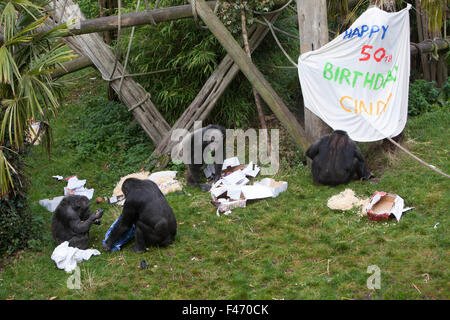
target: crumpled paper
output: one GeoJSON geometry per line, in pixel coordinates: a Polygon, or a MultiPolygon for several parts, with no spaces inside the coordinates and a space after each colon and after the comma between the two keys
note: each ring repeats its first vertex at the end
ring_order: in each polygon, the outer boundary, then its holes
{"type": "Polygon", "coordinates": [[[55,248],[50,258],[56,263],[58,269],[64,269],[64,271],[68,273],[76,269],[77,263],[81,262],[85,260],[89,260],[92,255],[100,255],[99,251],[95,249],[88,249],[84,250],[72,247],[70,247],[68,241],[65,241],[55,248]]]}
{"type": "Polygon", "coordinates": [[[90,201],[92,198],[94,193],[94,189],[88,189],[84,187],[86,180],[80,180],[75,176],[70,176],[65,179],[61,176],[51,176],[59,181],[66,180],[68,185],[64,189],[64,196],[58,196],[51,199],[45,199],[39,200],[39,204],[46,208],[49,212],[54,212],[59,204],[65,196],[72,195],[79,195],[86,196],[90,201]]]}

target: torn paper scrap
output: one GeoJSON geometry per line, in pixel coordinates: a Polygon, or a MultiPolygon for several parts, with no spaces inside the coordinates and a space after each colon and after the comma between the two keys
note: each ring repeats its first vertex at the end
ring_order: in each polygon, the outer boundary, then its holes
{"type": "Polygon", "coordinates": [[[262,185],[267,187],[271,189],[272,193],[272,197],[276,197],[282,192],[286,191],[289,184],[285,181],[275,181],[274,179],[270,178],[265,178],[260,181],[258,181],[254,182],[254,185],[262,185]]]}
{"type": "Polygon", "coordinates": [[[67,189],[75,189],[83,187],[86,183],[86,180],[80,180],[75,176],[68,179],[67,189]]]}
{"type": "Polygon", "coordinates": [[[228,175],[221,179],[224,183],[226,185],[243,185],[249,182],[244,173],[242,170],[238,170],[228,175]]]}
{"type": "Polygon", "coordinates": [[[46,208],[48,211],[53,212],[55,211],[57,207],[64,197],[65,196],[57,196],[59,197],[55,197],[52,199],[47,199],[39,200],[39,204],[46,208]]]}
{"type": "Polygon", "coordinates": [[[222,171],[227,169],[229,167],[235,167],[240,165],[239,159],[236,157],[231,157],[233,158],[228,158],[224,160],[222,167],[222,171]]]}
{"type": "Polygon", "coordinates": [[[259,172],[260,171],[260,167],[255,164],[254,166],[253,162],[250,162],[248,166],[244,169],[243,170],[244,174],[247,176],[256,177],[256,176],[259,172]]]}
{"type": "Polygon", "coordinates": [[[90,201],[92,198],[94,193],[94,189],[87,189],[83,187],[74,189],[71,189],[67,187],[65,187],[64,190],[64,195],[66,196],[71,195],[75,195],[86,196],[90,201]]]}
{"type": "Polygon", "coordinates": [[[242,187],[242,191],[244,198],[244,199],[249,200],[261,199],[265,198],[269,198],[273,197],[273,193],[271,189],[269,187],[262,185],[253,185],[251,186],[244,186],[242,187]]]}
{"type": "Polygon", "coordinates": [[[232,210],[236,208],[245,208],[246,206],[246,201],[245,199],[241,199],[232,201],[227,199],[221,198],[220,198],[215,201],[214,205],[218,208],[217,212],[217,216],[219,211],[224,212],[232,210]]]}
{"type": "Polygon", "coordinates": [[[78,248],[70,247],[68,241],[65,241],[55,248],[51,256],[51,258],[56,264],[59,269],[63,269],[67,272],[70,272],[76,269],[77,263],[81,262],[84,260],[89,260],[92,255],[100,255],[99,251],[95,249],[90,249],[82,250],[78,248]]]}
{"type": "Polygon", "coordinates": [[[370,219],[374,221],[388,220],[391,214],[395,216],[396,220],[399,221],[402,215],[404,206],[404,201],[399,195],[379,191],[375,191],[371,198],[369,203],[367,207],[367,214],[370,219]]]}
{"type": "Polygon", "coordinates": [[[178,171],[159,171],[161,172],[156,172],[151,174],[148,178],[150,180],[156,183],[163,194],[166,194],[171,192],[180,191],[182,190],[182,187],[179,181],[175,180],[176,175],[178,171]]]}
{"type": "Polygon", "coordinates": [[[88,189],[83,186],[86,184],[86,180],[80,180],[76,177],[78,176],[68,177],[68,183],[67,185],[64,189],[64,194],[65,196],[70,195],[75,195],[86,196],[90,201],[92,198],[94,193],[94,189],[88,189]]]}

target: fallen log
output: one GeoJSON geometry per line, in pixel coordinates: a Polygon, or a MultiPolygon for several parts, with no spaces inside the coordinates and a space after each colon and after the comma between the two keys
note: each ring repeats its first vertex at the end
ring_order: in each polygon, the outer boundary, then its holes
{"type": "MultiPolygon", "coordinates": [[[[191,5],[183,5],[157,9],[147,11],[127,13],[121,15],[121,28],[126,28],[136,26],[148,25],[153,23],[152,16],[156,23],[170,21],[193,17],[191,5]]],[[[80,20],[79,23],[74,25],[67,33],[62,35],[63,37],[107,31],[117,30],[118,26],[118,15],[85,20],[87,19],[80,20]]],[[[39,29],[39,33],[47,32],[53,28],[52,26],[47,26],[39,29]]],[[[208,1],[207,5],[212,8],[214,8],[216,1],[208,1]]],[[[4,39],[3,34],[0,33],[0,45],[3,44],[4,39]]],[[[66,22],[62,18],[60,22],[53,18],[54,22],[59,23],[66,22]]],[[[66,19],[71,17],[66,15],[66,19]]]]}
{"type": "Polygon", "coordinates": [[[90,59],[85,56],[81,56],[77,58],[62,64],[59,68],[56,69],[49,75],[53,78],[57,78],[73,72],[75,72],[94,65],[90,59]]]}
{"type": "Polygon", "coordinates": [[[415,44],[411,44],[411,55],[415,55],[419,53],[423,54],[427,53],[431,53],[437,50],[437,51],[441,51],[447,49],[449,49],[450,37],[445,38],[447,39],[438,38],[433,40],[426,40],[422,42],[415,44]]]}

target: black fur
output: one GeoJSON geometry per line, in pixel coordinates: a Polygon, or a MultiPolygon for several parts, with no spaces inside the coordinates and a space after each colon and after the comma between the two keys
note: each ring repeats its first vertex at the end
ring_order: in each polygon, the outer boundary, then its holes
{"type": "Polygon", "coordinates": [[[373,176],[371,172],[367,170],[363,156],[357,144],[349,137],[345,131],[337,130],[323,137],[308,148],[306,155],[313,160],[312,165],[312,173],[315,183],[327,185],[332,185],[345,184],[351,181],[356,174],[358,179],[362,179],[366,180],[373,176]]]}
{"type": "Polygon", "coordinates": [[[152,180],[142,180],[134,178],[127,178],[122,186],[122,191],[126,198],[122,213],[117,223],[103,246],[105,251],[110,251],[113,243],[122,237],[125,233],[129,231],[133,224],[135,225],[135,246],[130,249],[136,252],[144,252],[148,246],[166,246],[174,242],[177,229],[176,219],[171,207],[157,185],[152,180]]]}
{"type": "Polygon", "coordinates": [[[188,168],[187,173],[187,181],[188,185],[193,186],[197,186],[201,181],[202,168],[205,163],[203,157],[203,153],[206,147],[213,142],[215,137],[210,137],[212,130],[219,130],[222,136],[221,141],[218,141],[218,148],[221,148],[222,154],[220,157],[219,153],[214,154],[214,168],[215,166],[214,182],[220,179],[221,174],[222,170],[223,160],[225,156],[225,136],[226,132],[224,127],[217,125],[208,125],[208,126],[197,130],[201,130],[201,137],[199,133],[198,137],[202,139],[202,153],[201,162],[196,163],[195,159],[194,148],[194,140],[197,136],[195,131],[186,137],[183,141],[183,145],[190,144],[191,149],[191,153],[187,156],[190,162],[187,164],[188,168]]]}
{"type": "Polygon", "coordinates": [[[99,209],[98,213],[91,214],[90,209],[89,211],[90,202],[88,198],[84,196],[74,195],[69,195],[62,200],[56,209],[52,219],[51,229],[53,237],[58,245],[65,241],[69,241],[69,246],[81,249],[87,249],[89,245],[89,232],[90,228],[93,223],[99,224],[103,211],[99,209]]]}

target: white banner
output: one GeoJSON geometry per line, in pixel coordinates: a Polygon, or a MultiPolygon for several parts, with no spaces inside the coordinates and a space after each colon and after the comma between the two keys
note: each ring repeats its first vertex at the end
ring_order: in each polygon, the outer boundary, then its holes
{"type": "Polygon", "coordinates": [[[410,65],[410,34],[409,15],[410,3],[406,8],[398,12],[388,13],[376,7],[369,8],[353,23],[351,27],[332,41],[317,50],[305,53],[299,57],[298,70],[305,106],[335,130],[345,130],[353,140],[363,142],[375,141],[398,135],[403,129],[407,120],[410,65]]]}

